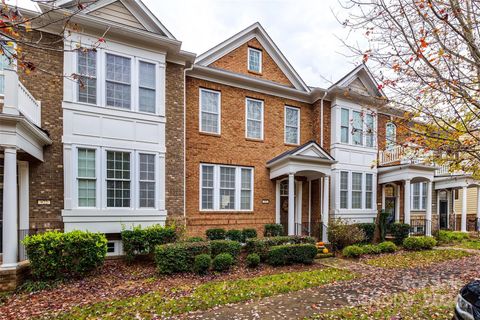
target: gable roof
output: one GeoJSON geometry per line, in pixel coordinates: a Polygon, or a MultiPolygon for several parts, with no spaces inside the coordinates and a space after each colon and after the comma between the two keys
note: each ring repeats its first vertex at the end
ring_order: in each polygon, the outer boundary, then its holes
{"type": "Polygon", "coordinates": [[[279,155],[268,161],[267,160],[267,165],[271,164],[278,161],[288,157],[297,157],[317,159],[322,160],[335,161],[333,157],[314,140],[311,140],[293,149],[287,151],[279,155]]]}
{"type": "Polygon", "coordinates": [[[365,91],[367,94],[378,97],[386,98],[386,97],[382,90],[378,88],[378,84],[370,71],[366,65],[362,63],[358,66],[349,72],[343,77],[335,83],[328,88],[328,92],[334,91],[336,89],[348,89],[356,91],[356,92],[361,94],[363,93],[358,91],[365,91]]]}
{"type": "MultiPolygon", "coordinates": [[[[125,19],[125,24],[129,26],[139,28],[151,32],[160,34],[170,39],[175,40],[175,37],[170,32],[147,7],[141,0],[98,0],[98,1],[90,5],[82,11],[82,14],[100,16],[104,19],[119,22],[118,20],[125,19]],[[109,19],[108,14],[105,14],[108,9],[112,14],[109,19]],[[129,13],[131,16],[127,17],[129,13]]],[[[55,6],[67,8],[70,8],[76,4],[79,0],[56,0],[55,6]]]]}
{"type": "Polygon", "coordinates": [[[255,38],[259,41],[262,46],[297,90],[309,92],[310,88],[305,83],[273,41],[258,21],[250,26],[236,34],[212,48],[199,56],[196,61],[196,64],[203,66],[207,66],[252,39],[255,38]]]}

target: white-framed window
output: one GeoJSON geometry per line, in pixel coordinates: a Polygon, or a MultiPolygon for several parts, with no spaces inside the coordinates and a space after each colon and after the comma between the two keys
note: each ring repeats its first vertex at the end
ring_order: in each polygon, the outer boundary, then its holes
{"type": "Polygon", "coordinates": [[[394,123],[390,122],[386,124],[386,148],[387,150],[391,150],[396,144],[396,126],[394,123]]]}
{"type": "Polygon", "coordinates": [[[412,193],[411,199],[412,205],[412,210],[426,210],[427,194],[427,183],[425,182],[420,182],[418,183],[412,183],[411,187],[412,193]]]}
{"type": "Polygon", "coordinates": [[[139,167],[139,207],[142,208],[155,208],[156,194],[156,156],[153,154],[139,153],[138,163],[139,167]]]}
{"type": "Polygon", "coordinates": [[[249,46],[248,51],[248,70],[251,71],[259,73],[263,72],[262,71],[262,51],[257,49],[251,48],[249,46]]]}
{"type": "Polygon", "coordinates": [[[247,98],[246,101],[246,136],[247,138],[263,140],[263,130],[264,108],[264,103],[262,100],[258,100],[247,98]]]}
{"type": "Polygon", "coordinates": [[[348,188],[349,172],[347,171],[341,171],[340,174],[340,208],[343,209],[348,209],[348,188]]]}
{"type": "Polygon", "coordinates": [[[138,67],[139,87],[139,111],[151,113],[156,113],[156,66],[155,64],[143,61],[139,61],[138,67]]]}
{"type": "Polygon", "coordinates": [[[285,143],[290,144],[300,144],[300,109],[295,107],[285,106],[285,143]]]}
{"type": "Polygon", "coordinates": [[[353,119],[352,124],[353,128],[352,137],[352,141],[354,145],[363,145],[363,125],[362,116],[361,112],[357,111],[353,111],[353,119]]]}
{"type": "Polygon", "coordinates": [[[96,171],[96,149],[80,148],[77,151],[77,171],[78,203],[78,207],[96,207],[96,186],[97,182],[96,171]]]}
{"type": "Polygon", "coordinates": [[[368,147],[374,147],[375,128],[374,123],[374,118],[372,114],[366,114],[365,117],[365,145],[368,147]]]}
{"type": "Polygon", "coordinates": [[[253,168],[236,166],[209,164],[200,164],[200,210],[205,211],[211,210],[220,211],[253,211],[253,187],[254,175],[253,168]]]}
{"type": "Polygon", "coordinates": [[[122,207],[127,208],[131,206],[131,152],[111,151],[107,151],[106,154],[107,159],[106,166],[106,180],[107,202],[107,207],[122,207]]]}
{"type": "Polygon", "coordinates": [[[96,104],[97,102],[97,52],[93,50],[78,50],[77,53],[77,72],[79,76],[78,87],[78,101],[83,103],[96,104]]]}
{"type": "Polygon", "coordinates": [[[220,92],[201,88],[200,91],[200,131],[208,133],[220,134],[221,128],[221,96],[220,92]]]}
{"type": "Polygon", "coordinates": [[[352,190],[351,201],[352,209],[362,209],[362,202],[363,184],[362,173],[352,172],[352,190]]]}
{"type": "Polygon", "coordinates": [[[125,109],[131,109],[131,58],[107,53],[106,56],[106,106],[115,107],[125,109]]]}
{"type": "Polygon", "coordinates": [[[342,108],[341,111],[341,142],[344,143],[349,143],[349,109],[342,108]]]}
{"type": "Polygon", "coordinates": [[[365,176],[365,208],[368,209],[373,209],[373,174],[368,174],[368,172],[365,176]]]}

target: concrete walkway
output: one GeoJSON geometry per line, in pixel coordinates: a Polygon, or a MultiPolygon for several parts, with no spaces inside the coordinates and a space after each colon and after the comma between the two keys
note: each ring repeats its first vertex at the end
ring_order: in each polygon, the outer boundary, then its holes
{"type": "Polygon", "coordinates": [[[458,260],[448,261],[423,268],[411,269],[382,269],[351,261],[336,259],[327,259],[321,262],[327,266],[342,268],[358,273],[363,276],[351,281],[334,283],[324,286],[303,290],[244,303],[222,306],[206,311],[181,315],[176,319],[296,319],[300,319],[342,307],[368,303],[383,296],[411,289],[417,289],[430,286],[447,284],[460,288],[462,284],[478,276],[478,265],[480,265],[480,255],[458,260]]]}

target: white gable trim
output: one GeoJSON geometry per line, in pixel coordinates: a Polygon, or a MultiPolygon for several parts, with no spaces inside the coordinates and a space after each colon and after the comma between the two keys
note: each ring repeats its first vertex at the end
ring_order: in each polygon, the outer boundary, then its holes
{"type": "Polygon", "coordinates": [[[300,90],[306,92],[310,92],[309,88],[301,78],[282,53],[260,24],[257,22],[250,26],[224,41],[197,57],[196,64],[203,66],[207,66],[254,38],[257,39],[267,53],[271,56],[274,61],[297,90],[300,90]]]}
{"type": "Polygon", "coordinates": [[[346,88],[354,81],[358,78],[371,94],[382,97],[383,98],[387,98],[381,89],[379,91],[377,83],[375,79],[368,68],[363,64],[361,64],[348,73],[342,78],[330,87],[327,91],[332,91],[337,88],[346,88]]]}
{"type": "Polygon", "coordinates": [[[321,149],[316,143],[312,142],[300,149],[291,155],[296,156],[316,157],[320,157],[325,158],[330,160],[334,160],[331,156],[322,149],[321,149]]]}

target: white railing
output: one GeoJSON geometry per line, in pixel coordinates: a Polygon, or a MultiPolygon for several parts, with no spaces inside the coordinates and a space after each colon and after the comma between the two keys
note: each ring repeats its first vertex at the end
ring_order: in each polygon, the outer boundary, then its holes
{"type": "Polygon", "coordinates": [[[5,89],[3,113],[7,113],[17,115],[20,113],[27,119],[39,127],[41,126],[41,105],[40,101],[36,100],[33,96],[21,83],[15,70],[7,68],[4,69],[5,83],[5,89]]]}
{"type": "Polygon", "coordinates": [[[449,164],[445,164],[441,166],[435,172],[435,176],[456,175],[462,175],[466,174],[465,171],[461,170],[453,170],[451,173],[450,169],[450,165],[449,164]]]}
{"type": "Polygon", "coordinates": [[[406,146],[397,145],[392,148],[388,150],[383,150],[379,152],[379,165],[385,165],[392,164],[396,162],[399,164],[423,164],[432,165],[427,159],[432,156],[432,151],[419,151],[418,149],[406,146]]]}
{"type": "Polygon", "coordinates": [[[384,165],[393,163],[399,161],[401,161],[401,157],[402,157],[404,153],[404,149],[402,146],[398,145],[388,150],[384,150],[380,151],[379,156],[379,165],[384,165]]]}

